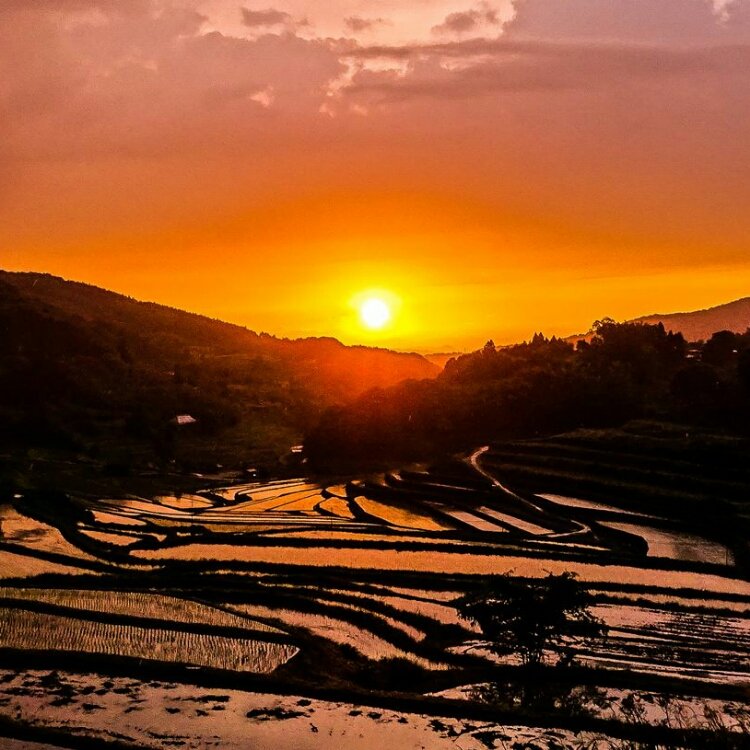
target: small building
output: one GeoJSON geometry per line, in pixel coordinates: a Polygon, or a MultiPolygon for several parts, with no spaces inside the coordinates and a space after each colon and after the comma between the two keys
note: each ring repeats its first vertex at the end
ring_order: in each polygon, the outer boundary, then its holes
{"type": "Polygon", "coordinates": [[[188,414],[180,414],[182,415],[177,415],[170,421],[178,426],[183,426],[197,423],[198,420],[192,416],[188,414]]]}

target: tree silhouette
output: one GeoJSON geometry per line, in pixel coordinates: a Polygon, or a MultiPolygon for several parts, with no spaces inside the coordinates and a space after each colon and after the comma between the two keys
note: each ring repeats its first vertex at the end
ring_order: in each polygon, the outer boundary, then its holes
{"type": "Polygon", "coordinates": [[[533,581],[516,578],[508,574],[499,577],[487,588],[460,598],[456,603],[460,617],[473,622],[480,627],[491,651],[500,656],[519,654],[525,667],[536,667],[543,663],[545,652],[550,651],[557,655],[557,665],[568,666],[574,657],[576,646],[606,634],[606,626],[591,613],[592,596],[572,573],[567,572],[560,575],[549,575],[544,579],[533,581]]]}
{"type": "Polygon", "coordinates": [[[708,341],[703,346],[701,357],[702,361],[708,364],[721,367],[727,365],[735,359],[739,345],[740,339],[739,335],[727,330],[723,330],[714,333],[708,341]]]}

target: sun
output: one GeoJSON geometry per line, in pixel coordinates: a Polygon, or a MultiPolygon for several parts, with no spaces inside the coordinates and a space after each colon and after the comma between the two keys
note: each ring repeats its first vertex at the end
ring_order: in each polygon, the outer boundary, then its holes
{"type": "Polygon", "coordinates": [[[348,311],[342,319],[342,324],[347,336],[353,340],[380,341],[391,338],[403,330],[404,321],[403,312],[403,303],[400,295],[387,287],[374,285],[361,289],[350,296],[347,303],[348,311]]]}
{"type": "Polygon", "coordinates": [[[359,304],[359,316],[362,323],[365,327],[371,330],[379,330],[386,326],[392,318],[392,313],[391,308],[385,300],[379,297],[368,297],[359,304]]]}

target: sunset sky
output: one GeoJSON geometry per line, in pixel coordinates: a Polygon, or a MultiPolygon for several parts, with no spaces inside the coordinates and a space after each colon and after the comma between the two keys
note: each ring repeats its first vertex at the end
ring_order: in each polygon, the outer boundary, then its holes
{"type": "Polygon", "coordinates": [[[0,268],[45,271],[286,336],[333,335],[345,341],[428,351],[474,349],[491,337],[498,343],[524,339],[537,330],[561,335],[586,330],[593,319],[702,308],[750,294],[750,0],[408,0],[271,0],[243,5],[233,0],[0,0],[0,268]],[[394,319],[381,330],[367,331],[357,319],[356,301],[370,292],[389,298],[394,319]]]}

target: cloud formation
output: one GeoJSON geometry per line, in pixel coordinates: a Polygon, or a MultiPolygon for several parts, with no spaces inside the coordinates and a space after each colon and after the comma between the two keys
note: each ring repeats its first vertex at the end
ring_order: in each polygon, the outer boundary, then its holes
{"type": "Polygon", "coordinates": [[[515,15],[505,26],[505,32],[510,36],[575,41],[588,41],[683,45],[748,40],[748,0],[734,0],[717,6],[709,0],[566,0],[560,3],[547,0],[514,0],[515,15]]]}
{"type": "Polygon", "coordinates": [[[710,262],[743,268],[750,225],[750,135],[750,0],[733,0],[722,9],[705,0],[514,0],[511,10],[499,0],[490,5],[435,1],[414,27],[413,4],[389,7],[388,19],[366,16],[354,1],[324,8],[336,33],[320,33],[314,6],[303,0],[288,0],[281,8],[241,6],[225,0],[169,2],[165,0],[6,0],[0,8],[0,246],[13,249],[16,265],[80,275],[105,248],[116,269],[150,262],[182,268],[186,252],[208,264],[259,256],[288,275],[326,261],[338,265],[375,246],[380,254],[404,252],[397,238],[416,236],[414,266],[443,269],[460,279],[470,265],[502,276],[509,269],[607,269],[614,274],[678,264],[700,269],[710,262]],[[383,42],[398,33],[403,43],[383,42]]]}
{"type": "Polygon", "coordinates": [[[367,18],[355,15],[344,18],[344,24],[347,30],[356,33],[358,32],[369,31],[378,27],[391,24],[391,22],[381,17],[373,18],[367,18]]]}
{"type": "Polygon", "coordinates": [[[255,30],[261,30],[265,33],[271,30],[284,30],[292,32],[305,27],[309,26],[309,22],[306,18],[296,19],[289,13],[271,8],[257,10],[253,10],[246,7],[240,7],[242,22],[245,27],[255,30]]]}
{"type": "Polygon", "coordinates": [[[432,32],[438,34],[456,34],[475,33],[482,28],[496,26],[501,22],[497,10],[491,7],[486,3],[480,3],[479,5],[469,10],[453,12],[447,15],[442,23],[433,27],[432,32]]]}
{"type": "Polygon", "coordinates": [[[270,8],[263,10],[252,10],[242,6],[241,12],[244,25],[250,27],[264,27],[286,25],[293,20],[289,13],[270,8]]]}
{"type": "Polygon", "coordinates": [[[345,91],[350,96],[374,96],[386,101],[403,100],[418,96],[470,99],[494,93],[548,91],[580,91],[592,95],[601,90],[610,91],[615,87],[640,85],[681,87],[686,79],[693,77],[704,83],[710,78],[716,87],[731,78],[738,84],[750,75],[750,46],[731,46],[680,48],[589,44],[503,39],[478,39],[457,43],[389,47],[383,46],[363,47],[351,52],[352,57],[363,59],[394,60],[409,63],[406,75],[394,75],[392,71],[359,70],[345,91]]]}

